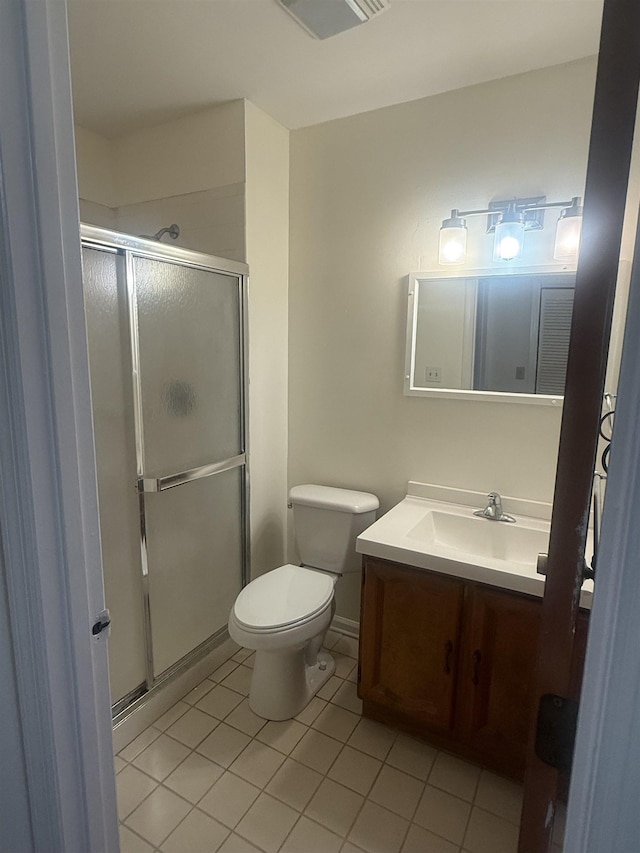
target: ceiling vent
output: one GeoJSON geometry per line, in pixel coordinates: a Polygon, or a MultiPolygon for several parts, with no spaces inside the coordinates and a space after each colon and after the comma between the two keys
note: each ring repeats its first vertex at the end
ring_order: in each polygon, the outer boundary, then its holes
{"type": "Polygon", "coordinates": [[[379,13],[385,10],[389,4],[389,0],[277,0],[284,7],[309,34],[319,39],[325,39],[366,22],[379,13]]]}

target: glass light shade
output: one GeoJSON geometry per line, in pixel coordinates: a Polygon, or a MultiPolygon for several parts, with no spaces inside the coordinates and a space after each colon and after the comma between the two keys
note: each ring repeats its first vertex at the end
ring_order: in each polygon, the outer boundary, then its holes
{"type": "Polygon", "coordinates": [[[561,261],[575,261],[578,255],[581,237],[582,219],[582,215],[572,215],[570,216],[561,216],[557,222],[554,250],[554,259],[561,261]]]}
{"type": "Polygon", "coordinates": [[[444,223],[440,230],[439,245],[439,264],[443,265],[460,264],[464,263],[466,258],[467,228],[464,226],[445,226],[444,223]]]}
{"type": "Polygon", "coordinates": [[[496,225],[495,232],[493,257],[494,261],[507,260],[513,260],[521,257],[524,238],[524,224],[520,218],[516,221],[511,221],[507,218],[496,225]]]}

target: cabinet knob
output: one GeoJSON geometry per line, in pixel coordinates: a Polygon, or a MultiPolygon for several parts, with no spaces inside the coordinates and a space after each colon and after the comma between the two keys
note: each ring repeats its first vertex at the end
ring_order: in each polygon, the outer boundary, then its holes
{"type": "Polygon", "coordinates": [[[472,682],[476,687],[480,682],[480,668],[482,657],[480,650],[476,649],[472,656],[473,667],[472,672],[472,682]]]}

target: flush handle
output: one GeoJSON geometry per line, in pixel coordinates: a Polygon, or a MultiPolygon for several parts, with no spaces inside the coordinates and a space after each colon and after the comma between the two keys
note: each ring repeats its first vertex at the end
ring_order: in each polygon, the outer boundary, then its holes
{"type": "Polygon", "coordinates": [[[472,682],[474,686],[478,686],[480,682],[480,668],[482,657],[480,650],[475,650],[472,656],[473,667],[472,672],[472,682]]]}
{"type": "Polygon", "coordinates": [[[454,647],[453,642],[450,640],[445,643],[444,649],[445,653],[444,664],[444,670],[445,674],[451,674],[451,656],[453,652],[454,647]]]}

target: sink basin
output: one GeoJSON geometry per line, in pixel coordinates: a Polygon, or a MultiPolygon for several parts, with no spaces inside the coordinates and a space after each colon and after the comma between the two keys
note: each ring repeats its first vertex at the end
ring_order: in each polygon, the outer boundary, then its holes
{"type": "Polygon", "coordinates": [[[520,522],[512,523],[491,521],[474,516],[470,510],[468,515],[462,515],[430,509],[417,524],[407,531],[407,536],[425,544],[434,543],[450,548],[476,558],[488,558],[528,565],[535,564],[539,553],[546,552],[548,548],[549,534],[548,530],[535,529],[520,522]]]}
{"type": "MultiPolygon", "coordinates": [[[[386,513],[358,537],[356,547],[359,553],[407,565],[532,595],[543,596],[545,577],[537,573],[537,554],[548,552],[550,523],[543,518],[525,515],[518,510],[530,507],[531,502],[510,498],[505,510],[515,515],[516,523],[496,522],[472,514],[484,497],[476,494],[473,504],[451,503],[446,501],[408,495],[405,499],[386,513]]],[[[592,581],[586,581],[582,589],[580,606],[590,608],[592,581]]],[[[593,553],[592,536],[590,531],[587,540],[587,556],[593,553]]]]}

